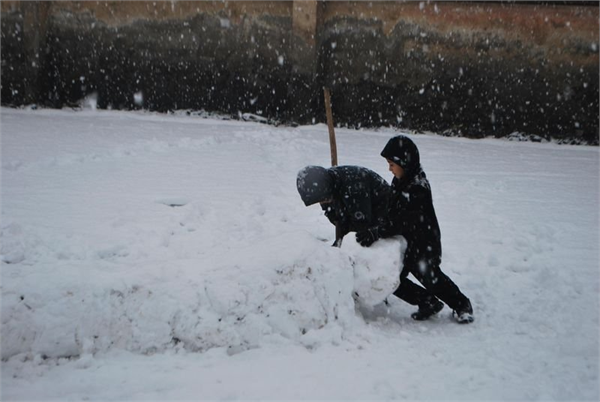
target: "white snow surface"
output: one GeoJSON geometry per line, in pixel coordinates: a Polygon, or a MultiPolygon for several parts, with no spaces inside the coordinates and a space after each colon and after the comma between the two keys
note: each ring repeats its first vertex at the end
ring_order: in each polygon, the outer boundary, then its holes
{"type": "MultiPolygon", "coordinates": [[[[428,322],[414,322],[409,315],[415,308],[391,296],[389,306],[378,302],[395,288],[403,239],[380,242],[369,249],[359,247],[350,233],[340,248],[331,247],[335,231],[318,206],[305,207],[295,189],[296,174],[304,165],[329,165],[328,133],[325,125],[291,128],[194,116],[91,110],[19,110],[2,108],[1,113],[1,309],[2,400],[417,400],[599,400],[599,148],[472,139],[409,134],[420,148],[422,164],[430,180],[444,248],[442,268],[473,302],[476,321],[468,326],[455,323],[448,307],[428,322]],[[354,301],[353,292],[365,295],[361,304],[354,301]]],[[[336,129],[340,164],[367,166],[391,181],[386,163],[378,152],[397,131],[336,129]]]]}

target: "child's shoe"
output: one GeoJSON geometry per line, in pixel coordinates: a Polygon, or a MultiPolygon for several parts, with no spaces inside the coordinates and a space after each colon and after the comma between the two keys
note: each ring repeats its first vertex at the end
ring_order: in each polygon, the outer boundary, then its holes
{"type": "Polygon", "coordinates": [[[466,305],[463,307],[459,309],[453,311],[453,314],[457,322],[461,324],[465,324],[472,323],[474,320],[473,310],[470,301],[468,301],[466,305]]]}
{"type": "Polygon", "coordinates": [[[432,301],[426,302],[419,306],[419,310],[411,314],[411,318],[418,321],[421,321],[429,319],[432,316],[438,313],[443,309],[444,305],[440,300],[435,299],[432,301]]]}

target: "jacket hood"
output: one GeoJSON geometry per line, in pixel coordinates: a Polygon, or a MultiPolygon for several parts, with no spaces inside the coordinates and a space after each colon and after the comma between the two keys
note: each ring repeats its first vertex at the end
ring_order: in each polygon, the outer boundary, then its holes
{"type": "Polygon", "coordinates": [[[333,183],[333,179],[328,169],[320,166],[307,166],[299,171],[297,177],[297,188],[303,202],[307,206],[320,202],[332,197],[334,184],[333,183]]]}
{"type": "Polygon", "coordinates": [[[401,166],[404,170],[408,179],[416,175],[421,169],[419,152],[417,147],[411,139],[403,135],[399,135],[390,139],[382,151],[380,155],[401,166]]]}

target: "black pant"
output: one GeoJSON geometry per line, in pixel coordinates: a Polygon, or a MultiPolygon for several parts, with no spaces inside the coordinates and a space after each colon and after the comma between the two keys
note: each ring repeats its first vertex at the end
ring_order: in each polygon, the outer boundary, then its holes
{"type": "Polygon", "coordinates": [[[454,310],[459,310],[465,306],[470,305],[470,301],[459,289],[450,278],[441,271],[438,257],[414,262],[405,261],[403,269],[400,275],[400,284],[397,290],[393,294],[403,300],[410,304],[420,306],[434,303],[437,297],[454,310]],[[408,278],[408,273],[412,273],[424,287],[417,285],[408,278]]]}

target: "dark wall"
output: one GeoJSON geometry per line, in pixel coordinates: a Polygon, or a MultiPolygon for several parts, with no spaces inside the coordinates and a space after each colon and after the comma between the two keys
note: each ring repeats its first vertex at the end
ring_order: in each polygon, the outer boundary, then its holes
{"type": "Polygon", "coordinates": [[[99,108],[167,110],[182,109],[203,109],[231,114],[254,113],[283,122],[324,122],[322,85],[330,86],[336,123],[355,127],[388,125],[465,136],[504,135],[517,132],[597,144],[599,120],[598,4],[588,3],[365,2],[319,2],[308,0],[291,2],[2,2],[1,96],[3,105],[37,104],[52,107],[75,105],[86,95],[97,92],[99,108]]]}
{"type": "Polygon", "coordinates": [[[341,2],[327,3],[322,35],[322,56],[326,81],[337,95],[336,116],[354,124],[382,125],[396,122],[411,128],[471,136],[493,135],[504,136],[515,131],[557,137],[575,137],[591,143],[598,143],[598,5],[493,3],[379,3],[376,8],[367,4],[341,2]]]}
{"type": "MultiPolygon", "coordinates": [[[[177,109],[206,109],[229,113],[254,112],[280,119],[285,109],[285,97],[289,67],[284,63],[290,46],[285,42],[291,30],[291,17],[268,12],[268,5],[264,5],[265,14],[255,17],[238,19],[227,9],[207,9],[207,4],[197,3],[202,12],[186,12],[166,18],[132,18],[122,21],[115,17],[107,19],[98,18],[98,10],[85,3],[65,4],[53,3],[46,24],[45,43],[40,46],[38,62],[41,66],[37,77],[29,76],[27,68],[29,61],[23,51],[25,15],[20,11],[2,13],[2,61],[12,69],[2,71],[2,104],[38,103],[47,106],[58,107],[75,104],[87,94],[96,92],[98,96],[98,107],[125,109],[140,107],[161,111],[177,109]],[[36,93],[29,97],[23,96],[25,88],[33,84],[38,86],[36,93]],[[142,104],[134,102],[136,93],[143,93],[142,104]]],[[[146,4],[148,9],[163,14],[170,10],[171,3],[146,4]]],[[[115,2],[106,6],[112,9],[121,7],[123,3],[115,2]]]]}

